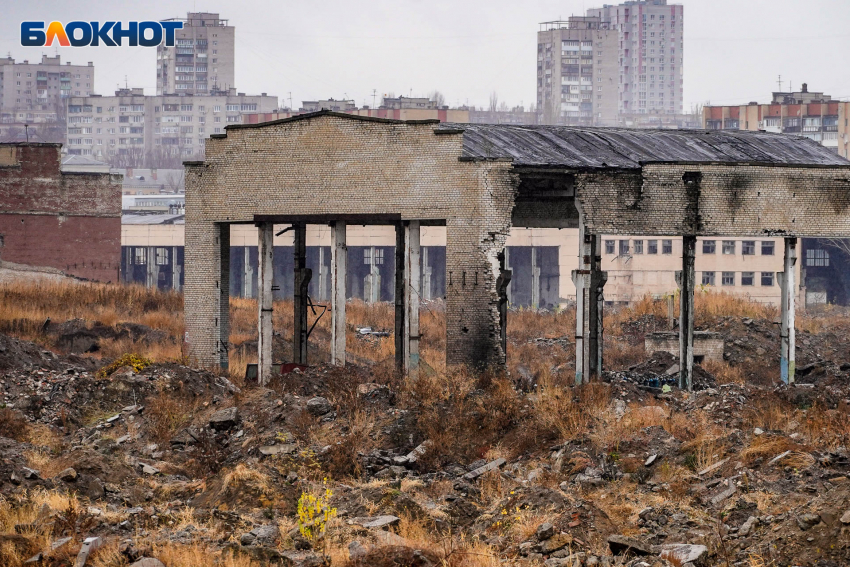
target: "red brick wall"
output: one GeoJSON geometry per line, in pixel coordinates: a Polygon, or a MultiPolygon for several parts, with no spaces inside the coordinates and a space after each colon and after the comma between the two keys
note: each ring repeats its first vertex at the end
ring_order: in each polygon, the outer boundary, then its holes
{"type": "Polygon", "coordinates": [[[60,269],[67,274],[87,279],[108,282],[118,282],[121,253],[121,217],[89,217],[77,216],[0,214],[0,232],[3,236],[3,244],[0,248],[0,260],[36,266],[46,266],[60,269]]]}
{"type": "Polygon", "coordinates": [[[29,265],[54,267],[75,276],[93,280],[118,282],[121,249],[121,178],[99,173],[61,173],[60,168],[60,146],[56,144],[0,144],[0,260],[29,265]]]}

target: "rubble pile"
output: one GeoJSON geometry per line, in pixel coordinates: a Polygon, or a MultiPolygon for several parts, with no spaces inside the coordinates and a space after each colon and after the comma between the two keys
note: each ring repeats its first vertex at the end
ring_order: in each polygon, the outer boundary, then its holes
{"type": "MultiPolygon", "coordinates": [[[[138,372],[126,366],[105,377],[97,373],[108,361],[66,352],[60,355],[32,343],[0,335],[0,432],[0,543],[34,565],[91,565],[94,558],[112,557],[114,565],[160,566],[167,546],[202,546],[211,557],[242,556],[260,565],[466,565],[463,553],[487,554],[504,565],[584,566],[753,565],[841,565],[850,563],[850,428],[850,384],[838,337],[802,336],[829,359],[800,358],[799,385],[721,383],[705,370],[698,371],[696,392],[678,391],[675,356],[659,352],[627,371],[605,373],[606,382],[583,389],[567,387],[555,397],[535,385],[526,390],[484,382],[446,394],[379,376],[368,366],[333,367],[315,364],[278,377],[266,388],[177,364],[153,364],[138,372]],[[327,499],[328,524],[304,519],[304,494],[327,499]],[[441,424],[448,431],[473,431],[463,452],[453,446],[461,440],[439,436],[441,424]],[[30,511],[8,524],[3,506],[30,511]],[[451,411],[462,411],[465,420],[453,425],[451,411]]],[[[717,325],[725,331],[731,360],[754,358],[776,331],[767,323],[726,319],[717,325]]],[[[526,342],[546,349],[568,343],[564,337],[526,342]]],[[[57,325],[65,337],[77,324],[57,325]]],[[[655,328],[653,321],[641,321],[634,328],[655,328]]]]}

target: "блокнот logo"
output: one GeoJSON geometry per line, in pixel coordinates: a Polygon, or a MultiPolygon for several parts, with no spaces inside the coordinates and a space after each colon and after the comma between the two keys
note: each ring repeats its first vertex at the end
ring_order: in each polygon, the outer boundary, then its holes
{"type": "Polygon", "coordinates": [[[101,23],[97,22],[73,21],[66,24],[56,21],[50,22],[45,31],[45,21],[26,21],[21,23],[21,45],[36,47],[51,46],[55,40],[62,46],[82,47],[87,46],[123,46],[122,41],[126,38],[129,46],[155,47],[164,42],[168,47],[175,46],[175,30],[182,29],[184,22],[172,21],[157,21],[127,22],[125,26],[120,22],[109,21],[101,23]]]}

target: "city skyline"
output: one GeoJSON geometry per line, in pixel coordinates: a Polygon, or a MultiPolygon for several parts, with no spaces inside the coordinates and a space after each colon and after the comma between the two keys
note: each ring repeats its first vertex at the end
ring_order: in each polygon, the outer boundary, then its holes
{"type": "MultiPolygon", "coordinates": [[[[224,2],[153,2],[143,7],[118,6],[98,1],[83,7],[47,2],[34,6],[13,4],[0,27],[0,52],[19,61],[59,53],[64,61],[93,61],[98,70],[94,92],[107,95],[125,84],[145,89],[146,94],[156,94],[156,48],[21,48],[18,23],[49,13],[54,20],[159,19],[184,17],[187,11],[218,12],[236,28],[236,87],[242,92],[257,94],[265,92],[279,96],[282,106],[300,107],[300,101],[330,97],[354,99],[357,105],[379,104],[382,94],[425,96],[438,89],[450,106],[467,104],[486,108],[492,92],[510,106],[535,102],[536,33],[539,22],[581,15],[604,4],[586,1],[569,3],[537,2],[532,7],[496,4],[371,4],[369,9],[352,9],[343,5],[316,13],[303,3],[288,4],[286,13],[265,2],[249,2],[250,8],[235,10],[224,2]]],[[[695,104],[729,104],[768,100],[781,73],[784,91],[807,81],[811,88],[832,93],[835,99],[850,97],[850,79],[832,71],[825,53],[838,53],[850,44],[840,25],[850,14],[850,6],[826,0],[816,0],[787,18],[795,3],[776,1],[769,13],[756,6],[725,1],[685,0],[684,67],[701,71],[685,75],[683,109],[687,113],[695,104]]]]}

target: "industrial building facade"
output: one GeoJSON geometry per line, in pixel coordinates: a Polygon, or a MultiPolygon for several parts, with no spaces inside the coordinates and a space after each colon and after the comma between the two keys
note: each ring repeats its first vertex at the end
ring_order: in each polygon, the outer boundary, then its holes
{"type": "MultiPolygon", "coordinates": [[[[509,306],[514,308],[557,309],[575,301],[575,286],[570,276],[579,251],[577,229],[512,228],[506,240],[505,265],[514,272],[506,290],[509,306]]],[[[782,238],[699,238],[696,250],[697,283],[705,291],[718,291],[745,296],[751,300],[778,305],[781,297],[776,272],[782,271],[782,238]]],[[[683,239],[660,237],[646,238],[602,235],[602,265],[609,275],[604,294],[606,305],[628,304],[648,296],[658,298],[674,294],[677,288],[675,274],[680,268],[683,239]]],[[[185,226],[183,214],[128,215],[122,218],[122,281],[164,289],[182,289],[185,226]]],[[[368,227],[352,226],[347,229],[348,266],[346,298],[370,301],[394,301],[395,234],[391,226],[368,227]]],[[[256,226],[236,225],[231,230],[230,294],[234,297],[257,298],[258,252],[256,226]]],[[[422,228],[421,278],[422,300],[445,298],[446,266],[446,227],[434,226],[422,228]]],[[[307,229],[306,260],[314,275],[309,285],[310,298],[320,301],[329,301],[330,248],[331,242],[330,228],[311,224],[307,229]]],[[[293,238],[287,233],[274,237],[274,299],[292,298],[294,281],[292,276],[293,238]]],[[[801,302],[806,301],[806,261],[797,266],[801,302]]],[[[813,294],[808,302],[826,302],[826,296],[813,294]]]]}
{"type": "Polygon", "coordinates": [[[440,124],[435,121],[401,122],[322,112],[271,123],[237,126],[211,139],[204,162],[187,162],[184,303],[189,354],[203,365],[228,365],[231,228],[243,224],[257,227],[259,374],[261,382],[270,378],[275,247],[274,236],[292,232],[294,293],[293,353],[296,362],[306,361],[308,288],[313,274],[306,261],[307,225],[330,227],[331,360],[345,364],[345,304],[349,256],[347,226],[392,226],[395,233],[396,364],[411,374],[418,372],[423,227],[446,227],[446,364],[477,366],[505,364],[506,289],[513,272],[506,267],[505,247],[511,228],[579,228],[579,252],[572,278],[576,286],[576,381],[582,383],[602,369],[600,326],[607,274],[602,268],[602,236],[682,238],[680,289],[680,386],[690,388],[693,367],[695,268],[697,238],[755,240],[782,235],[783,239],[781,365],[784,380],[794,376],[794,323],[798,238],[802,236],[838,237],[850,233],[848,162],[811,141],[764,133],[724,133],[498,125],[440,124]]]}

